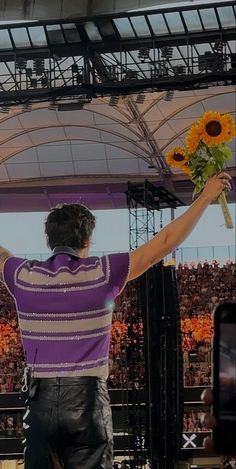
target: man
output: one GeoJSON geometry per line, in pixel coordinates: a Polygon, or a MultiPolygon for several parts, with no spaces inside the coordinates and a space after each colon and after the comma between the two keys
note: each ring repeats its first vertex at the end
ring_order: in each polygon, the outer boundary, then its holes
{"type": "Polygon", "coordinates": [[[52,256],[44,262],[34,261],[11,257],[2,248],[3,278],[10,293],[15,299],[27,365],[30,371],[30,378],[28,408],[24,419],[25,439],[25,469],[52,469],[56,459],[67,469],[112,469],[113,461],[113,442],[111,414],[106,382],[108,375],[108,360],[113,301],[125,286],[127,281],[135,279],[174,250],[191,232],[209,204],[218,198],[221,192],[230,188],[230,176],[223,172],[209,179],[201,195],[182,216],[172,222],[151,240],[131,253],[116,254],[100,257],[87,257],[95,221],[94,217],[87,208],[78,204],[66,205],[52,210],[47,217],[45,228],[48,244],[53,251],[52,256]]]}

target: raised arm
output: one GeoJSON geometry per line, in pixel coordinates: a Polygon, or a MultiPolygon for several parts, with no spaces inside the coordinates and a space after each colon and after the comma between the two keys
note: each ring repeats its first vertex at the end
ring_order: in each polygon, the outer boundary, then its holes
{"type": "Polygon", "coordinates": [[[5,261],[8,257],[12,257],[12,255],[8,250],[1,246],[0,247],[0,282],[3,282],[3,274],[2,276],[3,265],[5,261]]]}
{"type": "Polygon", "coordinates": [[[221,192],[225,189],[231,190],[231,187],[229,181],[232,178],[226,173],[223,172],[209,179],[205,186],[203,191],[196,201],[188,208],[184,214],[169,224],[149,241],[140,247],[130,253],[130,260],[131,264],[130,269],[130,274],[128,280],[132,280],[138,277],[152,266],[161,260],[167,255],[174,251],[188,236],[192,231],[199,220],[210,203],[218,198],[221,192]]]}

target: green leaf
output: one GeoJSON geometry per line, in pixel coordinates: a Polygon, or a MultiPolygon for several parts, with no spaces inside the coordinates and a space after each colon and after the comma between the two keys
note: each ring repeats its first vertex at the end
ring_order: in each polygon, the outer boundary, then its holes
{"type": "Polygon", "coordinates": [[[215,146],[213,147],[209,147],[209,150],[215,162],[216,162],[222,166],[223,168],[224,161],[225,159],[223,151],[222,153],[222,148],[219,146],[215,146]]]}
{"type": "Polygon", "coordinates": [[[224,159],[228,160],[232,159],[232,151],[229,147],[225,146],[222,146],[221,149],[221,151],[224,157],[224,159]]]}
{"type": "Polygon", "coordinates": [[[204,181],[200,181],[200,179],[196,184],[194,189],[193,196],[194,196],[202,191],[202,190],[204,186],[204,181]]]}
{"type": "Polygon", "coordinates": [[[206,179],[211,176],[215,173],[215,165],[211,163],[209,164],[204,168],[202,173],[204,178],[206,179]]]}

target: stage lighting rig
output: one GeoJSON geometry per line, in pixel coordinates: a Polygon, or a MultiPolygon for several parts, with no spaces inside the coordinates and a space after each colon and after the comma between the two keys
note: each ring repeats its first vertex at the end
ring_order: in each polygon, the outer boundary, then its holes
{"type": "Polygon", "coordinates": [[[45,71],[45,64],[43,59],[38,58],[33,60],[33,68],[36,75],[37,76],[43,75],[43,74],[45,71]]]}
{"type": "Polygon", "coordinates": [[[26,70],[27,64],[27,60],[21,57],[17,57],[16,60],[15,65],[16,63],[16,68],[18,69],[21,74],[25,68],[26,70]]]}
{"type": "Polygon", "coordinates": [[[218,54],[223,54],[223,51],[226,45],[227,44],[223,41],[219,40],[217,40],[214,45],[213,48],[214,52],[218,54]]]}
{"type": "Polygon", "coordinates": [[[149,59],[150,49],[146,47],[142,47],[142,49],[141,47],[138,53],[138,57],[142,63],[149,59]]]}
{"type": "Polygon", "coordinates": [[[162,47],[161,50],[161,55],[163,59],[170,60],[172,58],[173,54],[173,47],[162,47]]]}
{"type": "Polygon", "coordinates": [[[182,65],[175,65],[177,66],[173,66],[174,75],[177,76],[182,76],[186,74],[186,67],[182,65]]]}
{"type": "Polygon", "coordinates": [[[215,53],[214,53],[210,51],[206,51],[204,55],[199,55],[198,60],[198,67],[200,72],[206,71],[215,72],[224,70],[224,66],[226,62],[226,58],[223,54],[215,53]]]}

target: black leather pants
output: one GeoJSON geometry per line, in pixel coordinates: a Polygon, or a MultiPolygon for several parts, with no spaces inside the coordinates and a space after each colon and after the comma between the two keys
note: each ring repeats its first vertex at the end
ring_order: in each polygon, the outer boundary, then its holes
{"type": "Polygon", "coordinates": [[[24,420],[25,469],[113,469],[113,439],[112,420],[106,381],[93,377],[82,377],[80,378],[55,378],[31,379],[30,388],[30,398],[24,420]]]}

